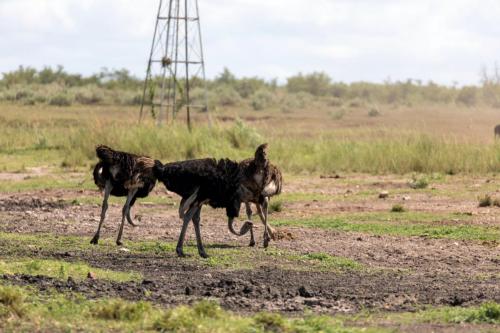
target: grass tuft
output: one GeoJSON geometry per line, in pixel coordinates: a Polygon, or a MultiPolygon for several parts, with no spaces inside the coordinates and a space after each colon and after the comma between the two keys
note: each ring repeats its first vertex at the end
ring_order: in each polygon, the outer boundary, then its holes
{"type": "Polygon", "coordinates": [[[24,303],[26,296],[22,289],[18,287],[8,286],[4,286],[0,285],[0,318],[10,314],[14,314],[21,317],[24,313],[24,303]]]}
{"type": "Polygon", "coordinates": [[[130,281],[138,281],[142,279],[141,274],[132,271],[126,272],[121,272],[96,268],[81,262],[67,262],[60,260],[22,259],[24,260],[18,260],[6,261],[0,260],[0,274],[17,274],[42,275],[65,280],[69,277],[71,277],[76,280],[82,280],[86,278],[89,272],[92,272],[96,278],[121,282],[130,281]]]}
{"type": "Polygon", "coordinates": [[[152,308],[150,303],[140,301],[135,303],[129,302],[119,299],[109,299],[111,300],[100,301],[95,307],[92,312],[93,316],[97,318],[109,320],[132,321],[136,321],[144,317],[146,313],[151,312],[152,308]]]}
{"type": "Polygon", "coordinates": [[[491,241],[497,241],[500,236],[500,228],[483,226],[452,224],[441,224],[442,221],[458,220],[468,221],[471,217],[465,214],[435,214],[420,212],[403,212],[396,214],[389,212],[385,213],[375,212],[373,213],[345,214],[336,217],[316,216],[308,218],[290,219],[278,219],[273,221],[273,226],[296,226],[334,230],[338,230],[348,232],[362,232],[370,234],[379,235],[414,236],[423,236],[431,238],[442,238],[462,240],[491,241]]]}
{"type": "Polygon", "coordinates": [[[479,198],[479,202],[478,206],[481,207],[487,207],[492,206],[493,202],[493,201],[490,195],[487,194],[479,198]]]}
{"type": "Polygon", "coordinates": [[[273,201],[269,204],[268,208],[268,212],[271,214],[277,212],[281,212],[283,208],[283,202],[279,200],[275,201],[273,201]]]}
{"type": "Polygon", "coordinates": [[[400,204],[396,204],[392,206],[391,211],[391,212],[396,213],[401,213],[406,211],[406,209],[400,204]]]}
{"type": "Polygon", "coordinates": [[[416,176],[413,176],[412,180],[408,185],[413,189],[424,189],[428,187],[429,183],[428,179],[427,178],[422,176],[422,177],[417,178],[416,176]]]}
{"type": "Polygon", "coordinates": [[[287,331],[287,327],[285,319],[278,313],[262,312],[257,314],[253,318],[254,322],[255,322],[257,327],[261,328],[265,332],[272,332],[279,333],[287,331]]]}

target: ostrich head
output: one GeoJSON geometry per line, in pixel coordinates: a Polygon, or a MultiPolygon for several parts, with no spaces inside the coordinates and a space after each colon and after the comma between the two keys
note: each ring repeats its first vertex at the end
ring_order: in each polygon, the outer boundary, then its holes
{"type": "Polygon", "coordinates": [[[266,166],[268,163],[267,152],[268,144],[266,143],[262,144],[257,148],[257,149],[255,153],[255,160],[258,164],[262,166],[266,166]]]}

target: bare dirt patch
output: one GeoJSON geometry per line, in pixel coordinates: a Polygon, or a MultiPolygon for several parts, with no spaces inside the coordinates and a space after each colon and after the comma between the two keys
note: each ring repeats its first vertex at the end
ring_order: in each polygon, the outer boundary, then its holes
{"type": "MultiPolygon", "coordinates": [[[[100,280],[64,281],[38,276],[3,276],[3,280],[22,285],[34,285],[43,290],[53,288],[62,291],[83,293],[89,297],[117,296],[132,300],[145,299],[164,305],[188,303],[199,298],[209,296],[218,299],[224,307],[240,312],[271,310],[293,313],[309,308],[318,313],[355,312],[365,308],[395,311],[415,310],[424,305],[442,305],[463,306],[477,304],[490,300],[500,302],[500,248],[497,242],[486,243],[422,237],[377,236],[364,233],[332,231],[300,227],[277,228],[277,239],[272,244],[274,249],[306,254],[319,252],[355,260],[363,265],[365,269],[333,272],[316,272],[304,263],[298,263],[297,269],[283,269],[276,265],[276,258],[271,258],[250,270],[211,267],[177,258],[173,252],[164,255],[140,254],[117,251],[113,253],[81,252],[71,249],[49,252],[26,249],[25,256],[86,262],[95,267],[117,270],[135,270],[143,273],[144,281],[121,283],[100,280]]],[[[73,235],[91,238],[96,229],[100,213],[100,204],[71,204],[71,200],[93,195],[100,196],[96,191],[57,190],[0,195],[0,231],[14,233],[46,233],[64,236],[73,235]]],[[[284,202],[284,211],[270,215],[270,220],[280,217],[302,217],[317,213],[335,215],[348,212],[386,211],[392,204],[390,200],[379,200],[376,195],[360,200],[356,193],[375,188],[396,190],[402,186],[403,178],[360,176],[350,181],[358,186],[352,196],[341,202],[334,200],[297,200],[291,203],[284,202]]],[[[142,217],[139,228],[126,227],[124,236],[125,246],[131,241],[153,240],[161,242],[176,241],[180,228],[176,206],[166,204],[138,203],[133,212],[142,217]]],[[[477,208],[475,194],[484,190],[479,186],[469,199],[449,197],[424,193],[412,194],[410,209],[435,212],[473,211],[473,217],[465,223],[499,227],[498,211],[477,208]]],[[[249,241],[247,237],[238,238],[228,233],[224,211],[205,208],[202,214],[202,235],[209,254],[214,247],[238,247],[245,251],[249,241]]],[[[318,177],[309,182],[301,178],[290,180],[289,193],[338,194],[353,186],[344,179],[322,179],[318,177]]],[[[121,204],[112,204],[102,231],[103,237],[115,238],[121,215],[121,204]]],[[[447,183],[441,186],[459,191],[468,180],[447,183]]],[[[262,226],[257,221],[255,225],[258,246],[262,246],[262,226]]],[[[193,231],[188,230],[188,239],[194,241],[193,231]]],[[[158,187],[155,194],[165,194],[158,187]]],[[[251,251],[266,251],[260,247],[251,251]]],[[[490,183],[474,180],[480,184],[490,183]]]]}

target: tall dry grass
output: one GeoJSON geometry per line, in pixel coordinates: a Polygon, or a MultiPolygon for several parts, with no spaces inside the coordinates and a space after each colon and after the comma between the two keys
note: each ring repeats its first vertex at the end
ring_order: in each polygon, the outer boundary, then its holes
{"type": "Polygon", "coordinates": [[[0,154],[5,155],[22,153],[36,155],[51,153],[60,158],[53,163],[65,166],[82,166],[90,164],[95,160],[95,144],[106,144],[117,149],[144,154],[166,161],[188,159],[208,156],[241,159],[252,156],[256,146],[263,142],[270,142],[272,160],[286,171],[293,173],[309,172],[318,173],[338,172],[397,173],[402,174],[411,172],[476,173],[500,172],[500,143],[487,144],[459,141],[443,137],[437,137],[408,130],[376,129],[359,128],[346,130],[326,131],[307,136],[298,136],[288,132],[270,132],[262,133],[241,121],[237,121],[231,125],[197,126],[191,133],[181,124],[158,128],[152,124],[137,125],[131,122],[122,122],[104,117],[86,117],[82,114],[42,117],[37,113],[20,117],[0,118],[0,154]]]}

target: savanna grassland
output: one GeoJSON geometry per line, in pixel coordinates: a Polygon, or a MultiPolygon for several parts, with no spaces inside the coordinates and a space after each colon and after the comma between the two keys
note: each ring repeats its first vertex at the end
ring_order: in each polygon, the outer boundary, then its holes
{"type": "Polygon", "coordinates": [[[138,125],[140,85],[122,71],[87,79],[58,71],[30,73],[27,69],[5,76],[0,86],[0,329],[4,331],[134,331],[223,332],[496,332],[500,331],[500,144],[494,141],[493,128],[500,121],[495,82],[486,80],[481,87],[453,88],[415,82],[378,85],[333,83],[321,73],[291,77],[285,86],[256,79],[236,79],[228,71],[209,83],[211,113],[195,112],[193,133],[186,130],[181,112],[174,123],[158,128],[150,114],[138,125]],[[187,258],[177,258],[174,247],[179,232],[178,197],[158,185],[150,196],[134,205],[133,214],[140,227],[125,226],[124,247],[114,245],[123,199],[113,197],[99,246],[88,243],[99,222],[101,196],[91,179],[95,145],[99,143],[169,161],[209,156],[242,159],[252,156],[256,146],[264,141],[270,144],[269,158],[285,172],[284,193],[271,201],[270,223],[278,232],[268,249],[262,249],[262,227],[256,222],[258,247],[248,247],[249,238],[232,236],[227,230],[224,211],[205,208],[202,215],[202,234],[210,259],[198,258],[192,229],[188,229],[187,258]]]}

